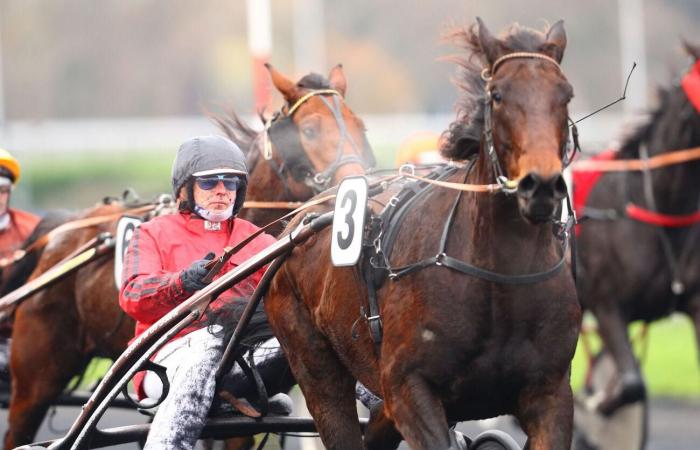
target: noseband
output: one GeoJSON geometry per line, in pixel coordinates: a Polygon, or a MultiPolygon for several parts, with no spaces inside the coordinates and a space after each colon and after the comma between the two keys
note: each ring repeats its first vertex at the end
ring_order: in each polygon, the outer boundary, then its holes
{"type": "MultiPolygon", "coordinates": [[[[515,52],[500,57],[494,62],[490,68],[484,68],[481,73],[481,78],[486,82],[484,87],[485,91],[484,98],[484,128],[483,133],[488,155],[490,158],[496,182],[500,185],[503,192],[507,194],[514,194],[517,190],[517,181],[508,178],[503,170],[495,150],[493,139],[492,114],[493,102],[490,89],[490,84],[493,75],[501,64],[511,59],[524,58],[540,59],[554,64],[563,76],[563,72],[558,62],[554,59],[544,54],[532,52],[515,52]]],[[[571,129],[566,145],[562,150],[561,158],[562,160],[562,168],[566,168],[571,162],[576,151],[580,151],[578,136],[578,131],[574,122],[567,116],[568,121],[571,129]]]]}
{"type": "MultiPolygon", "coordinates": [[[[316,193],[322,192],[328,188],[335,174],[339,168],[347,164],[356,163],[367,169],[369,165],[358,154],[362,154],[360,149],[349,133],[341,110],[340,100],[342,96],[338,91],[331,89],[320,89],[311,91],[302,96],[290,107],[286,113],[280,110],[266,123],[263,138],[263,156],[273,167],[287,189],[285,173],[290,170],[283,152],[279,152],[283,162],[281,166],[277,166],[272,158],[272,138],[270,132],[274,132],[273,128],[285,121],[291,122],[291,118],[301,105],[311,98],[317,96],[331,112],[338,126],[339,136],[335,160],[329,167],[320,172],[314,172],[304,176],[303,182],[316,193]],[[343,154],[343,148],[346,139],[357,153],[348,155],[343,154]],[[325,98],[326,94],[332,96],[332,102],[325,98]]],[[[306,163],[312,170],[314,166],[300,143],[301,152],[306,163]]]]}

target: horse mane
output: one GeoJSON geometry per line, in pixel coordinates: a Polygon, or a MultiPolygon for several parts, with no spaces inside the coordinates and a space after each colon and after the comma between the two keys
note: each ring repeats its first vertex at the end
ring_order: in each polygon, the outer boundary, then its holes
{"type": "Polygon", "coordinates": [[[258,134],[258,132],[246,124],[234,110],[230,109],[225,114],[219,114],[208,112],[206,113],[212,121],[215,122],[224,134],[242,150],[244,154],[248,155],[250,149],[254,141],[258,134]]]}
{"type": "Polygon", "coordinates": [[[657,149],[662,151],[686,148],[700,142],[700,118],[680,85],[677,84],[669,88],[658,88],[659,105],[651,111],[644,123],[636,127],[623,141],[616,155],[617,159],[634,159],[640,156],[639,149],[642,144],[652,142],[656,133],[661,130],[664,134],[664,139],[667,143],[667,148],[657,149]]]}
{"type": "MultiPolygon", "coordinates": [[[[457,77],[452,80],[461,93],[456,104],[456,118],[442,134],[440,141],[440,152],[446,159],[465,160],[478,153],[484,125],[484,96],[485,82],[481,77],[481,73],[484,68],[489,66],[486,56],[480,44],[478,33],[478,24],[474,23],[469,28],[459,27],[454,27],[448,31],[444,39],[465,50],[466,56],[451,55],[444,59],[456,63],[458,67],[457,77]]],[[[510,52],[522,51],[531,52],[540,52],[543,45],[546,41],[546,33],[513,23],[499,38],[503,46],[510,52]]]]}
{"type": "Polygon", "coordinates": [[[330,89],[331,87],[329,80],[323,76],[319,74],[313,72],[308,74],[303,77],[297,82],[296,86],[302,89],[314,90],[317,89],[330,89]]]}

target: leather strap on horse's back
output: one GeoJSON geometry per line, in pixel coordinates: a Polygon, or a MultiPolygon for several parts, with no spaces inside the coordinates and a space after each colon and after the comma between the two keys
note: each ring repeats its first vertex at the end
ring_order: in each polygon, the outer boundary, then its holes
{"type": "MultiPolygon", "coordinates": [[[[377,354],[379,354],[383,331],[377,295],[377,291],[385,281],[389,272],[383,267],[384,261],[390,255],[401,224],[405,218],[413,203],[432,189],[433,185],[421,180],[416,180],[406,184],[401,191],[394,196],[380,214],[370,219],[372,225],[369,231],[371,235],[363,244],[363,249],[360,266],[363,279],[367,287],[368,295],[368,309],[367,313],[361,307],[361,314],[367,321],[371,337],[377,348],[377,354]]],[[[441,180],[446,178],[456,171],[456,166],[439,166],[425,177],[431,180],[441,180]]]]}

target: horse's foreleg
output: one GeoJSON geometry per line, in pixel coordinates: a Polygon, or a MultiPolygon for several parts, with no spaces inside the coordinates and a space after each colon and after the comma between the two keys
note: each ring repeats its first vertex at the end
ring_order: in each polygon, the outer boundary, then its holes
{"type": "MultiPolygon", "coordinates": [[[[412,373],[405,375],[389,367],[383,375],[383,382],[385,411],[393,420],[396,427],[412,450],[441,450],[457,448],[450,434],[444,408],[440,400],[435,396],[426,382],[421,376],[412,373]]],[[[398,361],[394,366],[401,365],[398,361]]]]}
{"type": "Polygon", "coordinates": [[[374,406],[370,412],[370,419],[365,434],[365,446],[367,450],[392,450],[397,448],[401,441],[402,437],[395,427],[393,421],[386,416],[384,411],[383,402],[374,406]]]}
{"type": "Polygon", "coordinates": [[[619,311],[614,308],[601,308],[593,310],[598,321],[599,332],[605,347],[610,353],[616,365],[618,376],[611,388],[605,394],[605,398],[597,405],[598,410],[604,414],[611,414],[623,405],[635,402],[645,398],[645,388],[643,379],[630,342],[627,330],[627,324],[622,318],[619,311]]]}
{"type": "Polygon", "coordinates": [[[342,450],[363,449],[362,436],[357,415],[355,399],[355,380],[344,367],[328,341],[314,326],[306,305],[292,294],[292,290],[286,282],[282,281],[276,289],[274,284],[264,303],[273,329],[286,353],[293,373],[303,392],[309,410],[314,420],[324,445],[327,449],[342,450]]]}
{"type": "Polygon", "coordinates": [[[50,405],[60,394],[66,385],[78,370],[84,357],[76,347],[77,337],[70,334],[77,331],[77,326],[67,327],[61,326],[42,314],[22,314],[21,308],[17,313],[14,324],[10,365],[12,381],[12,389],[8,419],[8,428],[5,438],[4,449],[10,449],[32,441],[50,405]]]}
{"type": "Polygon", "coordinates": [[[533,450],[570,449],[572,438],[573,416],[573,397],[568,374],[560,380],[553,383],[541,383],[523,390],[518,399],[518,410],[516,416],[528,437],[526,449],[533,450]]]}

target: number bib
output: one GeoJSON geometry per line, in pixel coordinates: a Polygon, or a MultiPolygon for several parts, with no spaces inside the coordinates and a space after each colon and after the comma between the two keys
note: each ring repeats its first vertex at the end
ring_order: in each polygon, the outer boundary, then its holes
{"type": "Polygon", "coordinates": [[[367,206],[368,186],[366,177],[348,177],[343,180],[339,186],[335,204],[334,216],[332,230],[331,256],[334,266],[352,266],[358,261],[362,248],[362,237],[367,206]]]}

